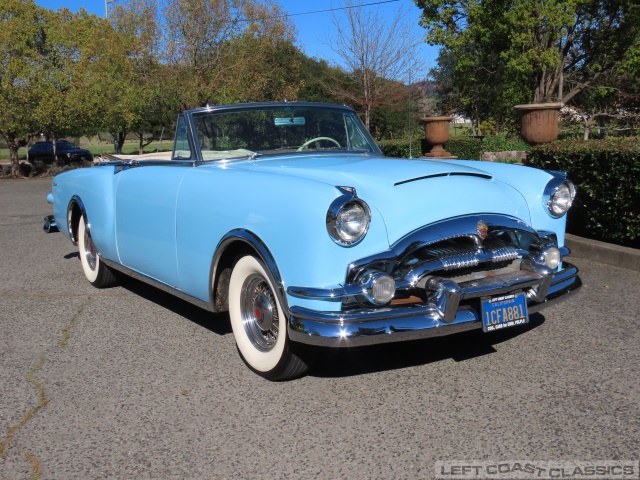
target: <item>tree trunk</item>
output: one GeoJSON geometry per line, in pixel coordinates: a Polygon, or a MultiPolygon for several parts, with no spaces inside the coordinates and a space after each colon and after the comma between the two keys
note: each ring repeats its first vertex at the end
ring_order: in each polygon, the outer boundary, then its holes
{"type": "Polygon", "coordinates": [[[587,119],[585,119],[584,124],[584,129],[583,140],[589,140],[590,131],[590,127],[589,120],[587,119]]]}
{"type": "Polygon", "coordinates": [[[11,162],[11,175],[14,177],[22,177],[19,166],[18,151],[19,147],[16,141],[9,143],[10,156],[11,162]]]}
{"type": "Polygon", "coordinates": [[[8,147],[10,152],[11,172],[11,176],[16,177],[21,177],[22,175],[20,169],[18,156],[18,152],[21,145],[20,141],[12,136],[4,135],[3,136],[8,147]]]}
{"type": "Polygon", "coordinates": [[[114,153],[117,154],[122,154],[122,150],[124,143],[126,135],[126,132],[112,132],[113,139],[114,143],[114,153]]]}

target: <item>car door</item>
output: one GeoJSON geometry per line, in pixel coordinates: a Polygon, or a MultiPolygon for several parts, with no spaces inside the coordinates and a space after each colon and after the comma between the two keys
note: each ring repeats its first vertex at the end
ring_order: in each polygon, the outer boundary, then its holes
{"type": "Polygon", "coordinates": [[[178,280],[176,249],[176,204],[181,181],[188,167],[180,165],[170,166],[149,165],[125,169],[115,175],[120,175],[116,189],[116,201],[115,230],[118,253],[120,261],[124,266],[174,287],[178,280]]]}
{"type": "Polygon", "coordinates": [[[45,145],[44,152],[43,161],[47,163],[51,163],[55,160],[54,155],[53,149],[53,145],[50,141],[45,145]]]}

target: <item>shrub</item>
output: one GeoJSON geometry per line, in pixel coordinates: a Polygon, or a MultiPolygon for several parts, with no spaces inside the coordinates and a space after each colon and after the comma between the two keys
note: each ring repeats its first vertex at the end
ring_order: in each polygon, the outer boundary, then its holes
{"type": "Polygon", "coordinates": [[[567,171],[571,180],[577,185],[578,192],[575,204],[569,214],[568,231],[575,234],[637,248],[640,248],[640,138],[610,138],[602,140],[574,140],[560,141],[535,147],[528,153],[528,164],[545,169],[567,171]]]}
{"type": "MultiPolygon", "coordinates": [[[[382,150],[385,156],[399,158],[409,158],[410,155],[409,140],[387,140],[380,144],[382,150]]],[[[414,158],[419,157],[422,155],[420,139],[413,139],[411,147],[411,153],[414,158]]]]}
{"type": "Polygon", "coordinates": [[[484,137],[482,146],[484,151],[489,152],[516,151],[528,151],[532,148],[521,139],[513,139],[503,135],[495,135],[493,136],[488,136],[484,137]]]}
{"type": "MultiPolygon", "coordinates": [[[[449,140],[444,146],[447,151],[461,159],[474,160],[479,160],[481,157],[481,144],[480,139],[472,137],[457,137],[449,140]]],[[[409,158],[409,142],[406,140],[391,140],[381,143],[383,154],[390,157],[409,158]]],[[[419,157],[428,151],[428,146],[425,145],[422,139],[414,139],[412,143],[412,155],[414,158],[419,157]]]]}
{"type": "Polygon", "coordinates": [[[480,138],[468,137],[457,137],[455,138],[451,138],[444,146],[445,149],[453,155],[458,157],[459,159],[470,160],[480,160],[482,152],[482,146],[480,138]]]}

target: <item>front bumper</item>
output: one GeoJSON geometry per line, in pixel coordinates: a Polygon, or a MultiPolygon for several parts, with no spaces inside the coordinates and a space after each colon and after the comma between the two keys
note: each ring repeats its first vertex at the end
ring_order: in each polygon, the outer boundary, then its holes
{"type": "Polygon", "coordinates": [[[481,282],[467,282],[459,284],[449,281],[443,281],[444,290],[449,292],[453,289],[456,293],[453,298],[448,295],[442,295],[439,304],[422,304],[403,307],[353,310],[346,312],[321,312],[300,307],[291,307],[288,328],[288,332],[292,341],[311,345],[333,347],[351,347],[403,341],[446,335],[482,328],[479,299],[483,297],[521,291],[527,292],[528,312],[533,313],[564,299],[577,292],[582,284],[575,266],[564,261],[562,270],[553,274],[544,289],[549,288],[546,292],[541,291],[542,276],[533,272],[521,272],[517,275],[494,277],[481,282]]]}

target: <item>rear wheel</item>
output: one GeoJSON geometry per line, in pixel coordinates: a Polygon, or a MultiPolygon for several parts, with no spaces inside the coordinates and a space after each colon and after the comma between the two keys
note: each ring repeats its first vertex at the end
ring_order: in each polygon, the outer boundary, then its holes
{"type": "Polygon", "coordinates": [[[293,346],[287,336],[287,321],[274,287],[271,283],[262,262],[252,256],[244,256],[237,261],[231,274],[229,290],[229,310],[232,328],[238,349],[242,357],[249,367],[261,376],[270,380],[285,380],[299,376],[308,371],[310,360],[294,350],[293,346]]]}
{"type": "Polygon", "coordinates": [[[89,282],[96,288],[106,288],[114,286],[118,284],[118,280],[115,272],[102,262],[99,257],[96,250],[92,239],[90,235],[86,230],[85,220],[83,214],[80,217],[77,236],[78,242],[79,253],[84,274],[89,282]]]}

